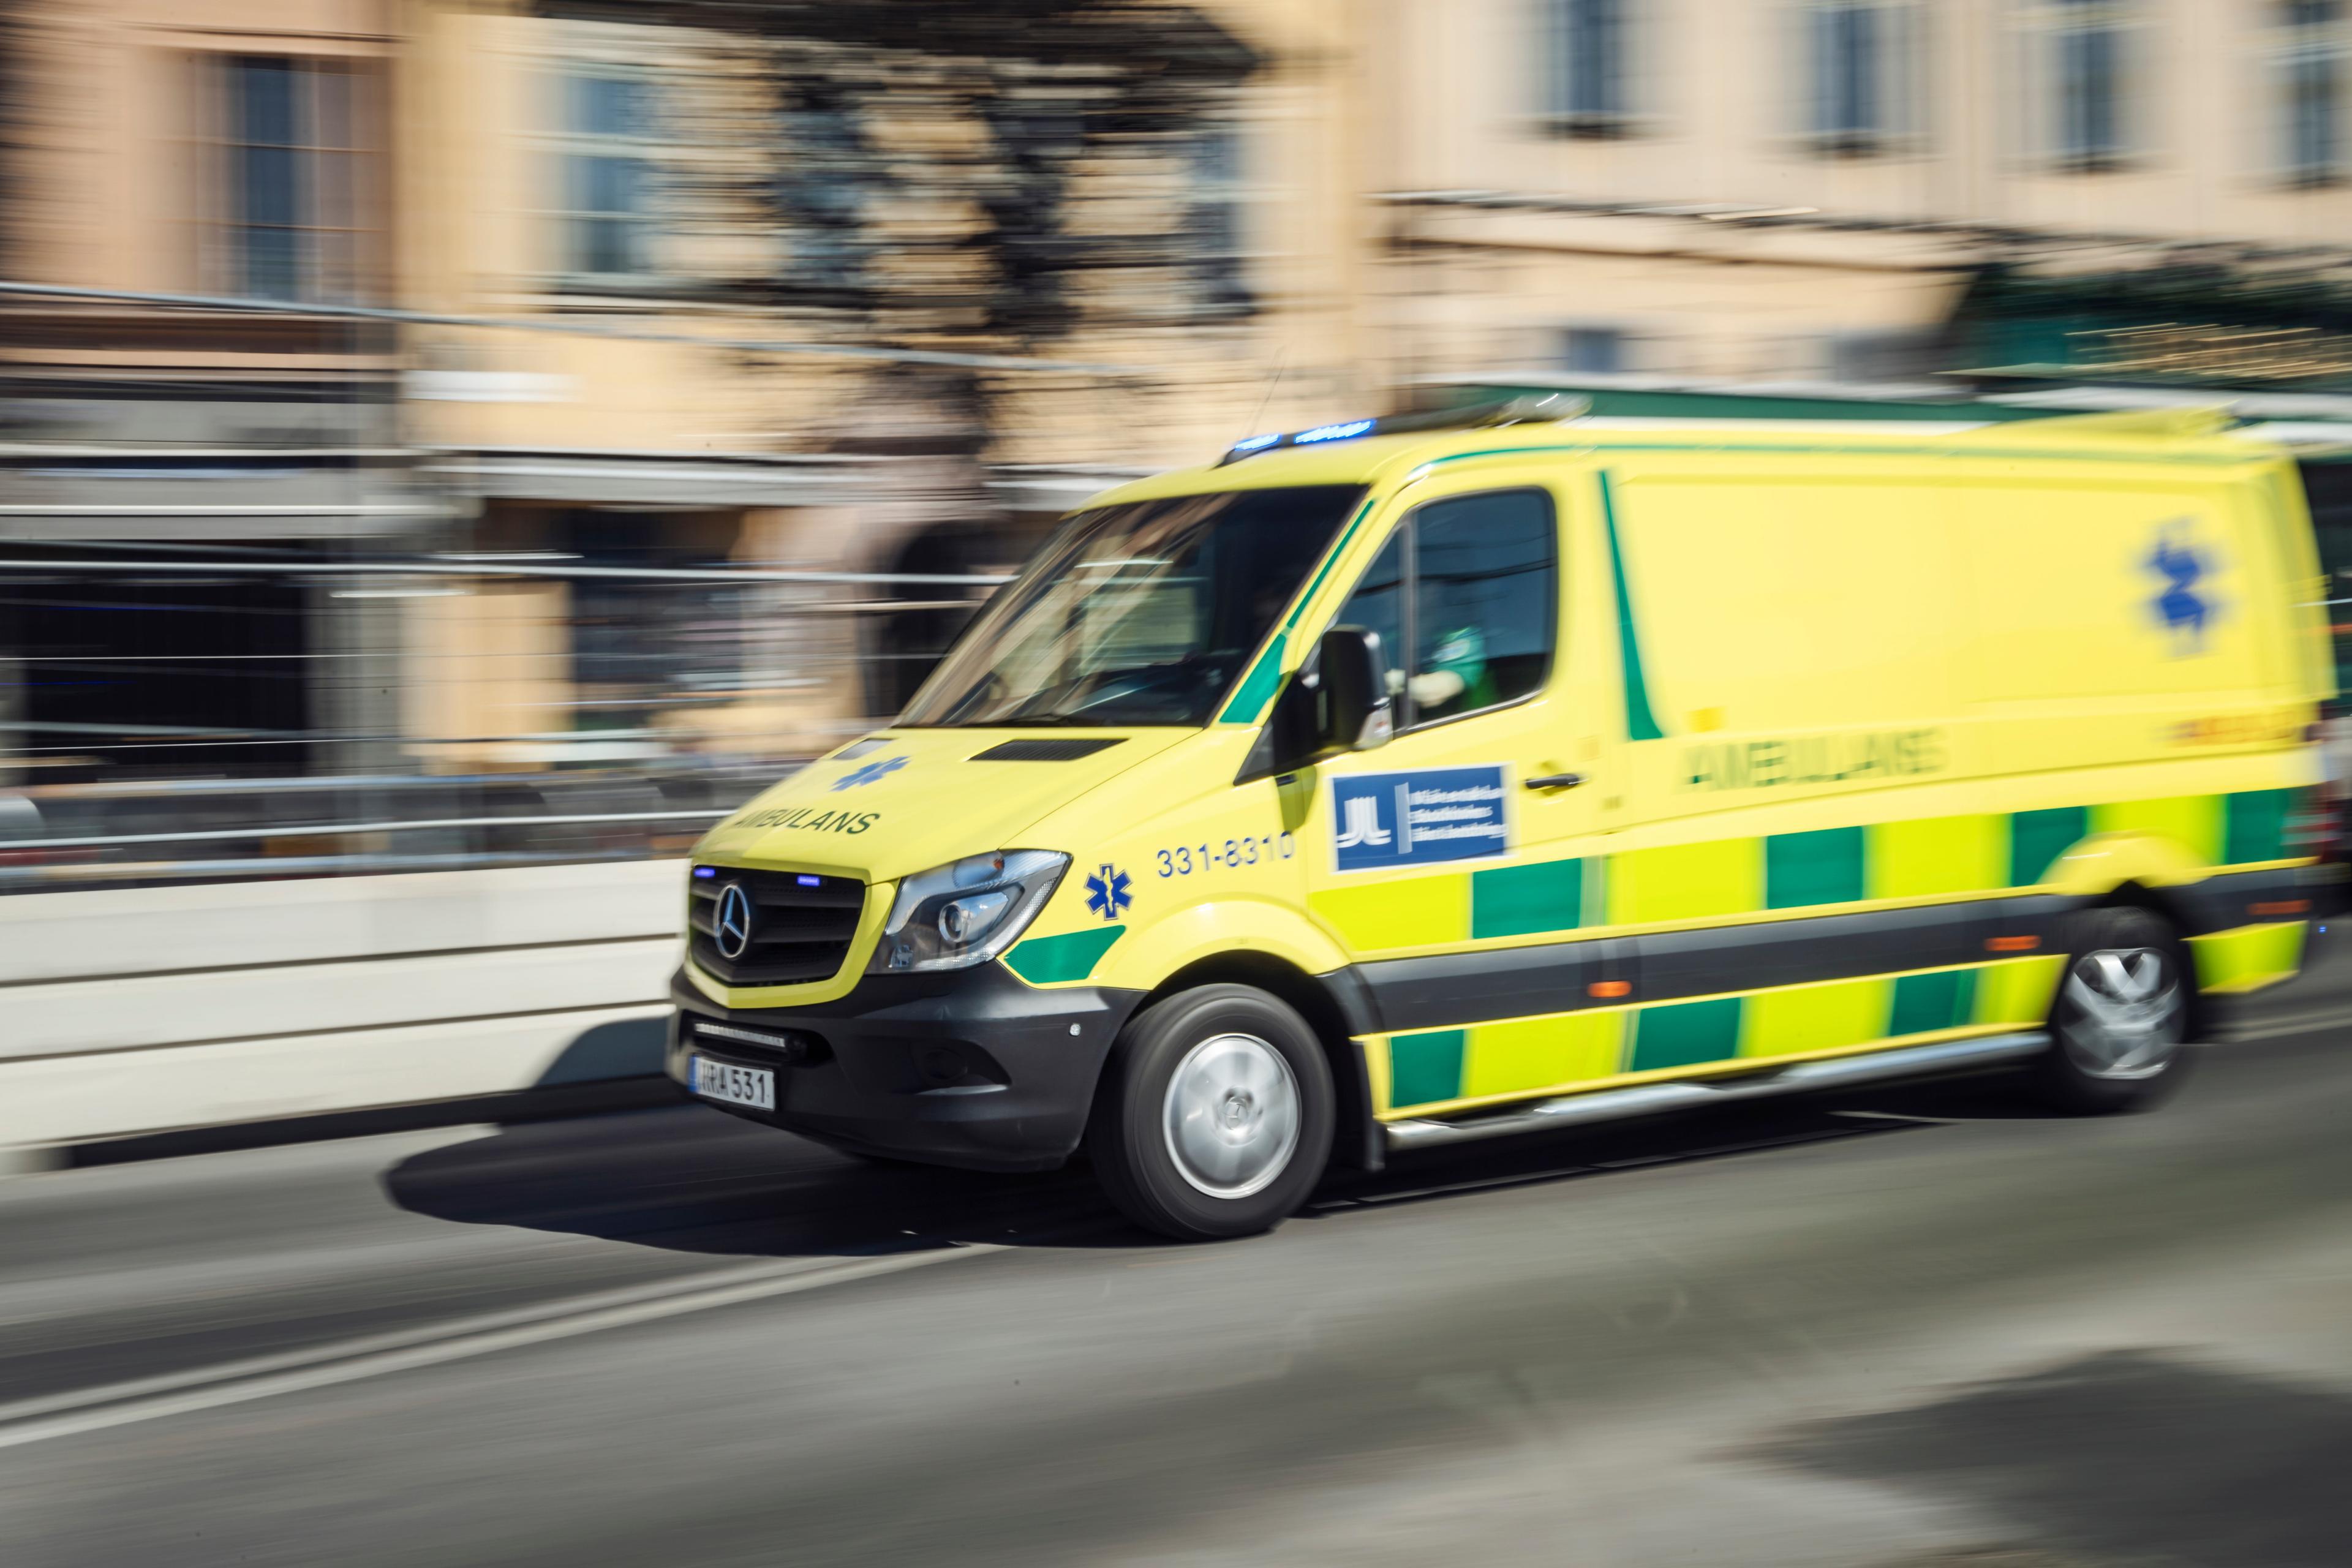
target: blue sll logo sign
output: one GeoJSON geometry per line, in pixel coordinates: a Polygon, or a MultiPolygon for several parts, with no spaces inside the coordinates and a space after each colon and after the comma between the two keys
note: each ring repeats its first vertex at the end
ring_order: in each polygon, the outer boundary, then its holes
{"type": "Polygon", "coordinates": [[[859,766],[839,779],[832,785],[833,790],[839,791],[872,784],[906,766],[909,759],[901,755],[859,766]]]}
{"type": "Polygon", "coordinates": [[[1332,780],[1332,814],[1337,869],[1342,872],[1498,856],[1510,852],[1510,830],[1504,769],[1496,765],[1357,775],[1332,780]]]}
{"type": "Polygon", "coordinates": [[[1086,882],[1088,910],[1107,921],[1115,920],[1132,902],[1131,881],[1129,874],[1106,862],[1100,868],[1099,873],[1088,876],[1086,882]]]}
{"type": "Polygon", "coordinates": [[[2166,580],[2168,585],[2155,596],[2152,607],[2173,638],[2176,654],[2192,654],[2203,651],[2207,631],[2219,608],[2209,589],[2200,591],[2200,583],[2213,574],[2213,562],[2190,541],[2186,521],[2162,524],[2146,565],[2166,580]]]}

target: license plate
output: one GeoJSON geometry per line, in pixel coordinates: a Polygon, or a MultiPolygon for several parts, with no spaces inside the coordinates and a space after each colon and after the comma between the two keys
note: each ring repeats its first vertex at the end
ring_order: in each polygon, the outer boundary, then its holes
{"type": "Polygon", "coordinates": [[[697,1056],[692,1058],[691,1089],[697,1094],[722,1101],[771,1111],[775,1109],[775,1076],[773,1071],[740,1067],[697,1056]]]}

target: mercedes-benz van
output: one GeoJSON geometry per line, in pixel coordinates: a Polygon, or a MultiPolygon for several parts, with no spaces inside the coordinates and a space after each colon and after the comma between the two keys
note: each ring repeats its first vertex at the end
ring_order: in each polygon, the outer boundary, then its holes
{"type": "Polygon", "coordinates": [[[2294,818],[2318,772],[2309,731],[2332,682],[2311,531],[2292,463],[2206,414],[2090,416],[1954,431],[1633,427],[1506,412],[1340,425],[1242,442],[1216,464],[1114,489],[1075,513],[978,616],[896,722],[806,767],[715,827],[693,853],[668,1071],[708,1101],[856,1152],[989,1170],[1055,1167],[1083,1146],[1111,1196],[1142,1225],[1190,1238],[1260,1231],[1301,1204],[1332,1160],[1375,1169],[1391,1151],[1866,1079],[2009,1065],[2065,1108],[2099,1112],[2144,1103],[2178,1079],[2213,994],[2255,989],[2296,970],[2309,907],[2294,818]]]}

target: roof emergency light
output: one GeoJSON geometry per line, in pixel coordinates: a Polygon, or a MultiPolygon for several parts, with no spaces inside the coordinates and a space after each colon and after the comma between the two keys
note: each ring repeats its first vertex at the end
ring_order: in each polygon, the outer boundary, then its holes
{"type": "Polygon", "coordinates": [[[1255,435],[1234,442],[1215,466],[1223,467],[1249,457],[1287,447],[1308,447],[1375,436],[1454,429],[1487,428],[1530,422],[1557,422],[1581,416],[1591,406],[1589,398],[1567,394],[1549,394],[1452,408],[1328,424],[1296,432],[1255,435]]]}

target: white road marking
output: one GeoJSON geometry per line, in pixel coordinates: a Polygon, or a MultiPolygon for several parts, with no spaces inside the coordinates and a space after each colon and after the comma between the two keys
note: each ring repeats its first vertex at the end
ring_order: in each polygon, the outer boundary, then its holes
{"type": "Polygon", "coordinates": [[[497,1352],[849,1282],[1007,1249],[1000,1244],[977,1243],[809,1267],[799,1264],[764,1265],[585,1296],[406,1331],[388,1332],[200,1369],[0,1405],[0,1449],[475,1357],[497,1352]]]}
{"type": "Polygon", "coordinates": [[[2305,1033],[2314,1033],[2352,1026],[2352,1010],[2337,1008],[2279,1019],[2251,1023],[2225,1030],[2215,1043],[2236,1044],[2305,1033]]]}

